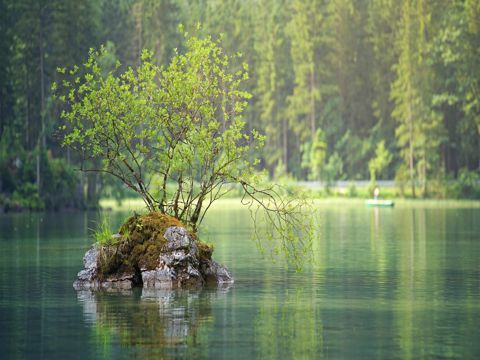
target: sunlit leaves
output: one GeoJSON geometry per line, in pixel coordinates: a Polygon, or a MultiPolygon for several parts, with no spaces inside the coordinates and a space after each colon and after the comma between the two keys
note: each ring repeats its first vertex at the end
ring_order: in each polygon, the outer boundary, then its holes
{"type": "MultiPolygon", "coordinates": [[[[175,55],[168,67],[160,67],[153,63],[153,53],[144,49],[141,56],[142,63],[137,69],[129,68],[122,73],[118,73],[119,66],[107,71],[102,65],[107,54],[106,49],[90,50],[90,57],[84,66],[82,78],[76,77],[74,82],[63,79],[61,97],[71,107],[61,115],[67,122],[64,144],[75,148],[88,157],[98,157],[105,160],[103,168],[94,170],[107,172],[119,178],[142,196],[150,209],[165,211],[195,226],[200,222],[204,212],[203,202],[214,190],[216,195],[207,201],[213,201],[222,195],[221,187],[240,178],[247,179],[253,175],[257,159],[248,157],[252,149],[262,147],[263,137],[255,131],[248,134],[241,116],[251,95],[241,89],[242,83],[247,78],[246,67],[233,73],[229,70],[231,58],[225,54],[218,41],[213,41],[209,38],[201,39],[192,37],[186,39],[187,52],[175,55]],[[155,188],[149,187],[150,179],[157,174],[161,181],[155,181],[155,188]],[[167,186],[172,183],[177,187],[167,186]]],[[[75,75],[79,68],[73,68],[70,74],[75,75]]]]}

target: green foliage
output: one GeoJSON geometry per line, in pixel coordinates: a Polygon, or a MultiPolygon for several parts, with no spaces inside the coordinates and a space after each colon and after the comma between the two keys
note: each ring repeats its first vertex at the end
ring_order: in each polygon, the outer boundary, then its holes
{"type": "Polygon", "coordinates": [[[480,199],[480,171],[469,171],[468,169],[462,168],[459,173],[458,180],[454,182],[453,189],[453,195],[459,198],[480,199]]]}
{"type": "Polygon", "coordinates": [[[358,191],[354,183],[349,184],[349,185],[347,189],[347,196],[353,198],[358,196],[358,191]]]}
{"type": "Polygon", "coordinates": [[[76,66],[69,72],[75,81],[66,78],[56,87],[60,89],[58,97],[67,105],[61,116],[67,122],[64,127],[63,144],[80,152],[83,158],[92,160],[82,166],[84,171],[106,173],[119,179],[129,188],[141,196],[150,212],[158,211],[178,219],[196,231],[212,203],[229,192],[232,184],[241,185],[245,202],[255,215],[263,213],[269,231],[265,235],[276,238],[284,254],[298,266],[300,257],[309,250],[313,234],[310,217],[304,214],[307,203],[304,199],[284,197],[274,186],[262,186],[256,168],[259,161],[252,153],[263,148],[264,136],[254,129],[247,129],[242,118],[250,94],[240,88],[248,78],[247,65],[234,72],[231,68],[232,58],[223,51],[219,41],[213,41],[209,36],[203,39],[193,36],[187,38],[185,54],[176,53],[167,67],[160,67],[152,62],[152,53],[144,50],[141,64],[135,69],[130,67],[121,73],[119,63],[114,70],[105,70],[102,65],[107,54],[105,48],[95,51],[91,50],[89,59],[82,69],[83,75],[78,78],[76,66]]]}
{"type": "Polygon", "coordinates": [[[292,180],[288,173],[286,168],[286,164],[281,160],[279,160],[274,170],[273,177],[274,180],[281,183],[287,182],[292,180]]]}
{"type": "Polygon", "coordinates": [[[323,179],[325,182],[325,186],[328,193],[329,190],[339,178],[343,172],[343,162],[337,152],[335,152],[330,156],[328,161],[324,168],[324,172],[323,179]]]}
{"type": "Polygon", "coordinates": [[[344,163],[345,174],[348,175],[348,178],[357,180],[366,178],[368,168],[366,165],[372,150],[372,145],[370,140],[361,138],[348,129],[336,143],[334,148],[344,163]]]}
{"type": "MultiPolygon", "coordinates": [[[[369,178],[368,163],[379,141],[385,140],[393,158],[382,175],[406,177],[409,192],[427,196],[435,182],[441,184],[441,176],[455,180],[461,169],[477,170],[480,159],[480,69],[479,2],[475,0],[434,1],[430,0],[339,0],[325,1],[247,0],[239,1],[115,0],[68,2],[54,0],[46,2],[5,0],[0,3],[0,55],[0,178],[0,191],[8,201],[21,182],[35,183],[46,207],[83,206],[95,205],[98,198],[97,189],[103,188],[120,198],[125,191],[113,188],[103,175],[87,174],[84,189],[77,183],[74,202],[64,196],[53,205],[44,189],[50,169],[44,153],[78,168],[83,156],[61,149],[55,129],[64,124],[60,116],[67,106],[53,101],[49,84],[66,79],[71,86],[84,81],[86,68],[78,67],[74,76],[65,68],[61,77],[54,69],[86,63],[87,49],[105,44],[106,52],[97,60],[105,80],[119,59],[122,65],[113,73],[117,76],[142,63],[142,48],[153,49],[156,63],[166,65],[178,48],[182,54],[187,47],[186,39],[177,29],[179,18],[185,25],[184,30],[192,34],[222,34],[222,44],[227,54],[242,53],[242,59],[229,58],[230,74],[242,71],[242,62],[248,63],[250,76],[239,88],[254,95],[243,113],[244,129],[256,129],[267,137],[264,148],[250,151],[249,158],[258,158],[261,166],[274,176],[278,165],[286,176],[302,180],[319,177],[317,171],[309,171],[310,153],[318,129],[322,129],[327,154],[338,153],[344,163],[342,178],[356,180],[369,178]],[[18,155],[29,166],[28,175],[19,177],[10,165],[18,155]]],[[[100,167],[87,161],[84,167],[100,167]]]]}
{"type": "Polygon", "coordinates": [[[375,152],[375,157],[369,161],[368,166],[370,173],[370,177],[371,185],[370,187],[372,191],[375,186],[375,182],[377,177],[377,175],[381,175],[384,170],[386,169],[392,160],[392,156],[388,149],[385,146],[385,141],[383,140],[378,143],[375,152]]]}
{"type": "Polygon", "coordinates": [[[312,142],[306,142],[302,147],[302,167],[308,169],[309,173],[309,180],[319,180],[322,176],[322,172],[326,156],[327,145],[325,141],[325,136],[321,129],[317,129],[315,136],[312,142]]]}
{"type": "Polygon", "coordinates": [[[432,53],[431,38],[427,36],[433,27],[431,20],[431,15],[434,10],[434,6],[421,0],[409,1],[405,0],[403,4],[403,13],[399,26],[397,44],[399,51],[399,57],[395,68],[397,76],[393,84],[391,96],[395,103],[392,115],[397,121],[398,125],[395,132],[400,151],[409,170],[409,177],[413,196],[416,196],[415,186],[418,180],[422,187],[422,194],[426,196],[427,181],[438,169],[439,161],[438,150],[444,139],[443,116],[433,106],[434,99],[435,77],[427,57],[432,53]]]}
{"type": "Polygon", "coordinates": [[[36,184],[26,182],[22,184],[12,194],[10,207],[15,208],[35,210],[43,210],[45,207],[44,201],[41,198],[36,184]]]}
{"type": "Polygon", "coordinates": [[[44,182],[42,188],[42,193],[46,208],[58,210],[63,207],[78,208],[82,208],[83,202],[76,193],[78,186],[78,173],[62,159],[50,159],[45,167],[44,174],[44,182]]]}
{"type": "Polygon", "coordinates": [[[288,52],[287,31],[282,24],[286,21],[288,10],[284,3],[276,0],[268,0],[258,3],[257,16],[250,16],[255,19],[256,35],[254,39],[255,55],[255,71],[253,80],[255,84],[251,91],[258,100],[256,111],[259,116],[259,123],[267,139],[262,155],[267,167],[275,180],[280,176],[278,171],[281,167],[285,173],[289,172],[288,166],[289,162],[288,156],[289,152],[288,145],[290,134],[291,125],[288,120],[287,104],[285,100],[285,95],[288,91],[288,85],[292,76],[289,70],[289,59],[278,54],[288,52]]]}
{"type": "Polygon", "coordinates": [[[100,196],[101,198],[110,199],[114,199],[117,206],[121,206],[124,199],[132,198],[136,197],[136,192],[126,186],[121,182],[117,181],[118,179],[111,177],[106,176],[103,179],[101,191],[100,196]]]}
{"type": "Polygon", "coordinates": [[[231,182],[248,181],[254,177],[254,170],[257,160],[249,157],[250,150],[262,147],[263,137],[254,130],[247,132],[241,116],[250,95],[240,89],[240,84],[248,78],[247,67],[234,73],[229,72],[230,57],[224,53],[218,42],[192,37],[187,40],[186,55],[176,54],[167,68],[159,67],[152,62],[152,54],[146,51],[142,55],[142,63],[135,71],[131,68],[120,74],[110,70],[105,77],[100,61],[107,55],[105,49],[92,53],[85,67],[85,74],[78,84],[63,80],[63,95],[59,95],[70,107],[61,115],[68,123],[63,143],[80,151],[88,157],[101,159],[104,166],[85,170],[105,172],[119,178],[130,188],[140,194],[151,211],[159,210],[170,214],[195,227],[202,219],[206,208],[225,193],[223,186],[231,182]],[[156,189],[158,196],[154,198],[146,174],[157,174],[156,189]]]}
{"type": "Polygon", "coordinates": [[[112,236],[112,228],[111,224],[110,219],[105,213],[101,213],[100,220],[99,222],[93,231],[93,236],[94,242],[100,245],[113,244],[118,239],[112,236]]]}
{"type": "Polygon", "coordinates": [[[67,207],[74,208],[83,208],[82,198],[76,194],[79,183],[78,173],[62,159],[52,159],[47,154],[43,153],[39,155],[39,165],[43,169],[42,174],[42,180],[39,189],[36,179],[36,168],[37,164],[36,157],[30,154],[20,152],[13,158],[6,158],[0,165],[0,183],[5,194],[5,207],[9,210],[18,210],[27,209],[36,211],[46,209],[56,210],[67,207]]]}
{"type": "Polygon", "coordinates": [[[407,166],[403,163],[398,166],[398,167],[396,171],[394,180],[397,188],[398,188],[401,195],[402,196],[406,196],[406,187],[409,180],[409,172],[407,166]]]}
{"type": "Polygon", "coordinates": [[[241,203],[249,207],[254,225],[254,239],[259,250],[263,253],[265,249],[264,244],[268,244],[272,257],[284,254],[288,262],[300,270],[305,259],[311,258],[312,242],[317,235],[315,213],[312,208],[311,199],[302,189],[297,188],[294,195],[284,187],[274,184],[266,184],[260,190],[248,184],[244,184],[243,187],[245,192],[241,203]]]}

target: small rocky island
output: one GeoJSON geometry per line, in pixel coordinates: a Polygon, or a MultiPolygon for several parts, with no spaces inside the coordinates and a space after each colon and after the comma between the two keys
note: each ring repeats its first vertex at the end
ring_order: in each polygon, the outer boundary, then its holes
{"type": "Polygon", "coordinates": [[[153,212],[141,216],[136,214],[128,219],[121,227],[119,233],[114,235],[104,243],[96,243],[87,251],[83,259],[84,269],[79,272],[73,285],[76,290],[129,289],[133,287],[160,288],[196,287],[211,283],[215,284],[232,283],[233,279],[227,269],[222,265],[212,260],[213,247],[198,240],[195,234],[191,233],[179,220],[165,214],[157,212],[153,212]]]}

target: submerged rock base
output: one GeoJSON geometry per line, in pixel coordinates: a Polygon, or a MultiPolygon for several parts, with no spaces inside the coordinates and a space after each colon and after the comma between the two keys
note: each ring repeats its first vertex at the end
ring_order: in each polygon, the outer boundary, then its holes
{"type": "Polygon", "coordinates": [[[145,288],[164,289],[183,287],[196,287],[211,283],[218,284],[233,283],[233,279],[225,267],[211,259],[212,248],[198,241],[179,223],[174,226],[158,226],[158,224],[172,223],[171,218],[163,214],[152,213],[142,217],[138,216],[130,218],[117,235],[113,236],[112,243],[103,245],[95,244],[86,253],[83,259],[84,269],[79,272],[73,285],[76,290],[95,289],[130,289],[136,286],[141,286],[145,288]],[[159,234],[165,229],[163,235],[159,234]]]}

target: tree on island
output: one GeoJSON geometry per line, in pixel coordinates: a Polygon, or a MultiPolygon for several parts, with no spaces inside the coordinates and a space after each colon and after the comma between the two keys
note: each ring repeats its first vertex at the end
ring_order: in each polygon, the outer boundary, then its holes
{"type": "Polygon", "coordinates": [[[65,121],[63,128],[63,144],[77,150],[83,158],[82,171],[111,174],[142,197],[149,212],[160,212],[175,217],[196,232],[212,204],[237,186],[243,190],[242,203],[249,206],[255,225],[255,239],[260,240],[274,240],[273,253],[283,252],[289,261],[299,266],[301,257],[310,251],[313,234],[313,217],[307,200],[298,196],[294,198],[288,196],[282,188],[276,185],[261,186],[263,175],[257,168],[259,162],[254,153],[263,147],[265,137],[254,130],[246,129],[242,116],[251,95],[241,89],[242,83],[248,79],[248,69],[246,64],[234,73],[231,69],[231,61],[239,57],[225,54],[218,39],[190,37],[186,42],[186,53],[176,52],[168,67],[153,64],[151,51],[143,51],[141,64],[135,69],[129,68],[123,72],[119,63],[111,70],[106,69],[102,59],[109,55],[103,47],[98,51],[91,50],[86,65],[68,70],[58,69],[67,79],[53,87],[65,107],[61,116],[65,121]]]}

